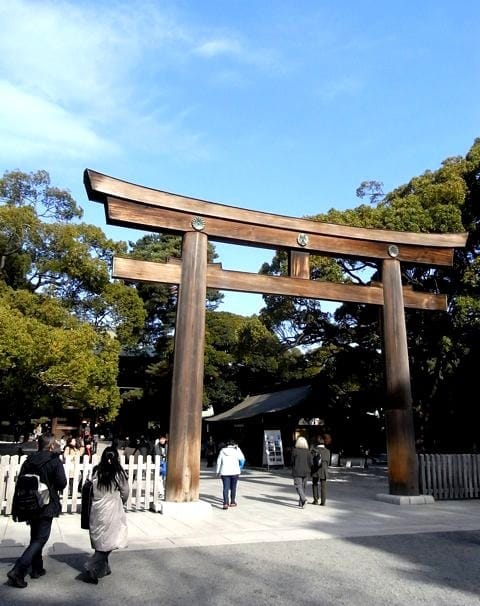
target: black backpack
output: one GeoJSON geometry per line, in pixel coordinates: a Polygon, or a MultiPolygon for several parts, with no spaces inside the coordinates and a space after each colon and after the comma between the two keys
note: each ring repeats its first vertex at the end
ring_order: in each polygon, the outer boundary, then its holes
{"type": "Polygon", "coordinates": [[[322,461],[322,457],[320,452],[316,451],[313,454],[313,461],[311,470],[314,474],[316,472],[320,469],[322,461]]]}
{"type": "Polygon", "coordinates": [[[24,473],[18,476],[15,487],[12,506],[12,516],[14,521],[25,521],[37,517],[50,502],[50,491],[47,485],[41,482],[40,475],[24,473]]]}

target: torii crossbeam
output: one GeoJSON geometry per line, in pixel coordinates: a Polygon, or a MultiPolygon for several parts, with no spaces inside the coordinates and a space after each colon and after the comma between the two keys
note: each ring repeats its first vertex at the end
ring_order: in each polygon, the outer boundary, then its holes
{"type": "Polygon", "coordinates": [[[387,393],[386,420],[390,495],[419,495],[418,474],[413,425],[412,403],[404,307],[433,310],[446,310],[447,302],[445,295],[413,291],[401,283],[401,262],[439,266],[452,265],[454,248],[465,246],[467,234],[425,234],[361,228],[330,224],[233,207],[136,185],[87,169],[84,174],[84,181],[89,199],[104,203],[107,224],[183,235],[182,261],[158,263],[123,258],[114,258],[113,277],[130,280],[179,284],[171,407],[169,460],[166,491],[166,500],[176,502],[197,501],[199,496],[200,456],[205,328],[205,304],[207,287],[218,289],[375,304],[383,306],[386,389],[387,393]],[[275,277],[249,273],[223,270],[219,264],[207,264],[208,239],[213,241],[287,250],[289,255],[289,277],[275,277]],[[382,284],[365,286],[329,283],[310,280],[309,253],[340,257],[366,259],[381,263],[382,284]]]}

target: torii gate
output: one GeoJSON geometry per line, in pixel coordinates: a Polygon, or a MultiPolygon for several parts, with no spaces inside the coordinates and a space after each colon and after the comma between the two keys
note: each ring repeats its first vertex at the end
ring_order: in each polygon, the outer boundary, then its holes
{"type": "Polygon", "coordinates": [[[139,281],[179,284],[176,323],[173,380],[171,403],[169,463],[166,486],[167,501],[181,503],[199,500],[200,455],[205,327],[206,288],[337,301],[375,304],[383,306],[385,368],[387,400],[386,413],[389,489],[391,495],[419,495],[418,470],[415,448],[410,377],[404,307],[433,310],[447,310],[447,296],[414,291],[401,283],[401,262],[440,266],[453,264],[453,248],[465,246],[467,233],[425,234],[361,228],[323,223],[228,206],[136,185],[87,169],[84,173],[84,182],[89,199],[104,203],[107,224],[183,235],[182,259],[161,263],[122,258],[114,258],[113,277],[139,281]],[[209,240],[258,247],[287,250],[289,255],[289,277],[275,277],[249,273],[223,270],[220,264],[207,264],[207,246],[209,240]],[[381,263],[382,283],[367,286],[340,284],[310,280],[309,253],[341,257],[362,258],[381,263]]]}

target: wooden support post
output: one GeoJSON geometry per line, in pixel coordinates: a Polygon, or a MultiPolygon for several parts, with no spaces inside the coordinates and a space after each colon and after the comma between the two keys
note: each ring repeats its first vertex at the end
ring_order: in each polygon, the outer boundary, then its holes
{"type": "Polygon", "coordinates": [[[308,252],[290,250],[288,259],[289,267],[289,276],[301,278],[306,279],[310,279],[310,268],[309,264],[310,260],[310,256],[308,252]]]}
{"type": "Polygon", "coordinates": [[[386,421],[389,485],[390,495],[419,495],[418,474],[418,465],[416,456],[408,352],[400,263],[397,259],[385,259],[382,273],[384,293],[384,305],[383,309],[385,364],[387,398],[386,421]]]}
{"type": "Polygon", "coordinates": [[[199,496],[200,461],[204,357],[207,260],[208,237],[202,232],[186,232],[183,238],[182,261],[182,272],[177,305],[177,316],[175,334],[175,348],[169,436],[168,466],[166,485],[166,501],[187,502],[198,500],[199,496]]]}

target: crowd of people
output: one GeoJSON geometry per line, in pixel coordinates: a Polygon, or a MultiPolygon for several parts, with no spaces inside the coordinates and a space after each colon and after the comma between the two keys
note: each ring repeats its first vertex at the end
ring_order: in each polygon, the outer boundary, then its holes
{"type": "Polygon", "coordinates": [[[96,451],[96,443],[92,436],[86,432],[82,435],[75,436],[73,435],[63,435],[59,441],[59,447],[64,456],[70,456],[74,457],[87,455],[91,461],[92,456],[96,451]]]}
{"type": "MultiPolygon", "coordinates": [[[[72,436],[65,437],[65,444],[61,447],[51,433],[45,433],[38,437],[38,451],[28,456],[24,462],[19,474],[37,474],[39,478],[49,489],[50,501],[39,514],[21,520],[15,510],[15,498],[13,503],[12,516],[19,521],[26,521],[30,528],[30,543],[7,574],[11,586],[22,588],[28,586],[25,578],[28,573],[33,580],[47,574],[43,564],[42,550],[50,536],[53,518],[61,513],[59,494],[66,486],[68,481],[63,463],[64,457],[93,453],[86,451],[85,436],[83,442],[72,436]]],[[[92,470],[92,499],[88,525],[91,545],[95,552],[84,564],[83,581],[97,585],[99,579],[111,573],[109,556],[113,550],[127,547],[127,525],[125,507],[129,494],[127,475],[120,462],[118,444],[114,443],[103,451],[99,462],[92,470]]],[[[307,501],[308,479],[312,480],[313,504],[325,506],[327,497],[327,482],[330,451],[326,448],[323,436],[316,436],[309,447],[306,437],[297,437],[291,458],[293,479],[299,507],[304,508],[307,501]]],[[[212,467],[216,455],[216,476],[222,480],[222,498],[224,511],[237,506],[237,489],[240,476],[245,463],[245,457],[239,445],[232,439],[217,446],[210,435],[202,450],[207,460],[207,467],[212,467]]],[[[132,454],[160,456],[165,465],[160,471],[164,479],[166,472],[168,441],[167,436],[161,435],[150,444],[142,435],[135,443],[132,454]]]]}

